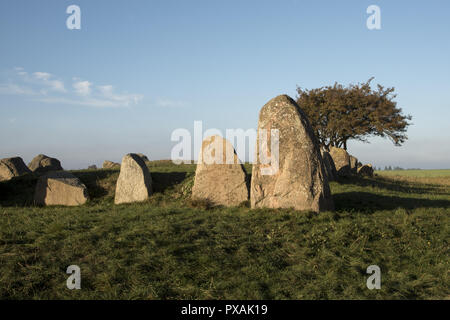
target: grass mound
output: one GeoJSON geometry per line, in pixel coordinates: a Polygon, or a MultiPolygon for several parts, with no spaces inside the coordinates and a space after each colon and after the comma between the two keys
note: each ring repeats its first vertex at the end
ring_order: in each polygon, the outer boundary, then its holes
{"type": "Polygon", "coordinates": [[[34,207],[31,202],[37,177],[30,175],[0,183],[0,298],[15,299],[311,299],[432,299],[450,297],[449,265],[450,203],[450,177],[438,177],[434,180],[427,177],[400,178],[382,175],[371,178],[352,178],[330,183],[337,211],[317,214],[289,210],[251,209],[245,204],[235,208],[212,207],[205,203],[195,203],[190,200],[190,191],[193,184],[195,165],[174,165],[167,161],[148,162],[154,184],[154,193],[147,202],[117,206],[113,204],[115,185],[119,171],[106,169],[73,171],[89,189],[90,201],[82,207],[34,207]],[[81,290],[67,290],[66,285],[66,267],[73,264],[81,267],[81,290]],[[380,266],[382,274],[381,290],[368,290],[366,268],[373,264],[380,266]]]}

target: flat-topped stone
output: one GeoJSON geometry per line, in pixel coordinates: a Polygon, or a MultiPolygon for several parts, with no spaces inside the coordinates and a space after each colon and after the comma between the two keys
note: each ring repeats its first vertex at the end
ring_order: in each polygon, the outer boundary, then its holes
{"type": "Polygon", "coordinates": [[[88,199],[88,194],[86,186],[76,177],[71,173],[64,171],[57,171],[55,172],[50,172],[45,174],[40,177],[36,186],[34,198],[35,203],[39,205],[52,205],[75,206],[84,204],[88,199]]]}

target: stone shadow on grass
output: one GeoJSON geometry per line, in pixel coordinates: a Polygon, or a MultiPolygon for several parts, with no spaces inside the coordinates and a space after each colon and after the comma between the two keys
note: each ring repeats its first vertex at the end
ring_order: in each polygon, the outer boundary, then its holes
{"type": "Polygon", "coordinates": [[[333,197],[336,211],[358,211],[372,213],[381,210],[392,210],[400,208],[408,210],[419,208],[450,208],[450,201],[437,199],[437,200],[391,196],[380,195],[378,194],[366,192],[345,192],[343,193],[333,194],[333,197]]]}
{"type": "Polygon", "coordinates": [[[187,172],[151,172],[153,193],[164,193],[168,189],[174,186],[183,182],[187,175],[187,172]]]}
{"type": "Polygon", "coordinates": [[[38,176],[34,174],[28,174],[19,177],[15,177],[8,181],[4,181],[0,182],[0,206],[6,207],[25,206],[31,206],[34,201],[34,194],[36,186],[38,180],[38,176]]]}
{"type": "Polygon", "coordinates": [[[369,186],[381,189],[406,193],[426,194],[447,195],[449,194],[443,190],[442,191],[442,186],[438,185],[430,184],[415,184],[412,182],[399,180],[395,180],[378,176],[371,178],[364,178],[356,176],[350,177],[339,177],[337,182],[341,184],[350,184],[365,187],[369,186]]]}
{"type": "Polygon", "coordinates": [[[99,184],[99,181],[104,181],[109,177],[111,177],[114,188],[118,177],[119,171],[118,169],[102,169],[98,170],[92,170],[72,171],[73,174],[80,179],[80,181],[86,185],[90,199],[98,199],[106,196],[111,193],[110,185],[108,189],[105,184],[99,184]]]}

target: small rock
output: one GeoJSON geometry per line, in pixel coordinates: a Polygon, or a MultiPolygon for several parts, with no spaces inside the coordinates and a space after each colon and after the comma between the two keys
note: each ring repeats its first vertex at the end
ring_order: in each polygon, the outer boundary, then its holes
{"type": "Polygon", "coordinates": [[[12,179],[13,177],[17,177],[27,173],[31,172],[29,168],[25,165],[24,161],[19,157],[14,157],[10,158],[5,158],[0,160],[0,181],[4,181],[12,179]]]}
{"type": "Polygon", "coordinates": [[[55,172],[50,172],[40,177],[36,186],[34,200],[37,205],[52,205],[75,206],[84,204],[88,199],[88,194],[86,186],[76,177],[71,173],[64,171],[59,171],[55,172]]]}
{"type": "Polygon", "coordinates": [[[109,169],[120,168],[120,164],[118,163],[113,162],[108,160],[105,160],[103,163],[103,169],[109,169]]]}
{"type": "Polygon", "coordinates": [[[330,147],[330,154],[334,162],[335,166],[338,176],[350,176],[351,174],[351,170],[350,157],[346,150],[341,148],[333,147],[334,146],[330,147]]]}
{"type": "Polygon", "coordinates": [[[42,154],[41,154],[33,158],[33,159],[28,166],[33,173],[41,174],[54,171],[59,171],[63,170],[63,169],[59,160],[55,158],[52,158],[42,154]]]}
{"type": "Polygon", "coordinates": [[[362,165],[362,166],[358,168],[357,174],[360,176],[365,177],[373,177],[374,173],[374,170],[371,164],[365,164],[367,165],[362,165]]]}

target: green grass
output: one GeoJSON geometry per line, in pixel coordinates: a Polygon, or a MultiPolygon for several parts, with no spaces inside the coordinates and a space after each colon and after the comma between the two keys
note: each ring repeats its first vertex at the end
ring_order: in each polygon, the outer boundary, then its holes
{"type": "Polygon", "coordinates": [[[438,170],[384,170],[376,171],[376,174],[377,173],[384,176],[395,176],[416,177],[425,177],[429,178],[440,177],[450,177],[450,169],[440,169],[438,170]]]}
{"type": "Polygon", "coordinates": [[[337,211],[317,214],[290,210],[252,209],[245,206],[234,208],[209,208],[189,200],[195,169],[194,165],[175,166],[166,161],[148,163],[152,174],[155,192],[147,202],[115,206],[113,202],[115,183],[119,170],[86,170],[73,172],[88,186],[91,199],[85,206],[72,208],[31,206],[36,177],[28,176],[0,183],[0,298],[5,299],[315,299],[433,299],[449,297],[450,178],[440,177],[439,184],[416,178],[410,181],[391,177],[353,178],[330,183],[337,211]],[[366,268],[373,264],[380,266],[382,274],[382,290],[369,290],[366,286],[366,268]],[[66,285],[66,267],[73,264],[81,266],[81,290],[67,290],[66,285]]]}

